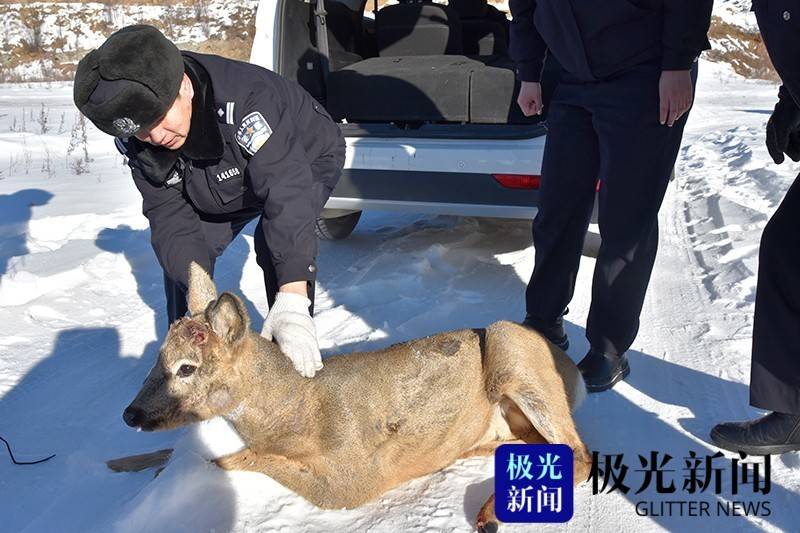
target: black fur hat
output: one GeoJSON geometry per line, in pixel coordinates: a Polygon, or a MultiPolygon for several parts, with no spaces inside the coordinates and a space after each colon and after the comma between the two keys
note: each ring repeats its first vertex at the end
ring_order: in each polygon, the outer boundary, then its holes
{"type": "Polygon", "coordinates": [[[164,115],[171,106],[178,94],[184,72],[184,66],[181,54],[177,47],[156,28],[148,25],[133,25],[121,29],[111,35],[100,47],[86,55],[78,64],[74,84],[74,101],[79,110],[101,130],[116,137],[129,137],[141,128],[151,126],[164,115]]]}

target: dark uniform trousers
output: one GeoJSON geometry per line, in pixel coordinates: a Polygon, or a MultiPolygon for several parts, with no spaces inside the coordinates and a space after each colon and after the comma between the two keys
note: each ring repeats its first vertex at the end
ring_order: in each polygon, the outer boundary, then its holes
{"type": "MultiPolygon", "coordinates": [[[[763,232],[760,246],[753,337],[750,391],[750,403],[755,407],[783,413],[800,414],[800,176],[798,176],[763,232]]],[[[786,88],[796,102],[800,106],[800,4],[795,0],[754,0],[753,5],[761,32],[773,63],[786,88]]]]}
{"type": "Polygon", "coordinates": [[[754,323],[750,393],[751,404],[759,408],[786,413],[800,414],[800,175],[793,183],[778,209],[768,223],[761,237],[754,323]]]}
{"type": "MultiPolygon", "coordinates": [[[[213,275],[216,260],[246,225],[262,214],[261,210],[255,210],[251,213],[244,214],[239,218],[219,222],[200,219],[200,225],[207,249],[209,274],[213,275]]],[[[256,261],[263,273],[267,299],[271,309],[279,288],[276,271],[272,261],[270,251],[263,232],[258,227],[254,233],[254,246],[256,254],[256,261]]],[[[165,268],[164,273],[164,284],[167,307],[168,323],[170,324],[187,313],[187,287],[182,283],[171,278],[165,268]]],[[[314,190],[317,214],[321,212],[332,190],[315,178],[338,172],[342,166],[339,162],[331,159],[318,159],[310,166],[315,177],[314,190]]],[[[311,304],[309,311],[313,316],[315,285],[314,280],[308,280],[307,291],[311,304]]]]}
{"type": "MultiPolygon", "coordinates": [[[[585,333],[593,349],[610,354],[621,354],[629,348],[638,331],[640,312],[655,259],[658,241],[657,215],[678,154],[687,114],[670,127],[659,123],[661,63],[657,61],[637,65],[611,78],[594,82],[584,82],[565,72],[556,88],[548,113],[548,133],[544,155],[539,210],[533,224],[535,267],[526,291],[527,314],[544,321],[550,321],[561,315],[573,296],[584,238],[592,214],[598,178],[601,183],[598,196],[599,226],[602,240],[594,271],[591,305],[585,333]]],[[[696,80],[696,62],[691,77],[696,80]]]]}

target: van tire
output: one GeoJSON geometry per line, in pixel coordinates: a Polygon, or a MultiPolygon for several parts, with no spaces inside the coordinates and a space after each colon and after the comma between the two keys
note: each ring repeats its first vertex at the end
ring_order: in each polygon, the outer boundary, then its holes
{"type": "Polygon", "coordinates": [[[361,211],[358,211],[344,215],[332,218],[317,218],[315,225],[315,232],[320,239],[327,240],[340,240],[346,238],[353,232],[361,217],[361,211]]]}

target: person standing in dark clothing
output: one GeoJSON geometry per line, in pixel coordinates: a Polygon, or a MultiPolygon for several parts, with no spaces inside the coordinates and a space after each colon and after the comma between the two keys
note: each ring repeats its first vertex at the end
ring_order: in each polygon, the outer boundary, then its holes
{"type": "Polygon", "coordinates": [[[548,133],[543,161],[539,211],[533,223],[533,237],[536,254],[535,267],[526,291],[526,324],[542,332],[551,341],[565,350],[569,345],[561,317],[573,295],[583,242],[593,209],[599,179],[599,224],[602,241],[596,263],[586,332],[591,348],[579,365],[590,393],[609,389],[630,373],[625,354],[638,332],[639,317],[656,254],[658,239],[657,215],[677,157],[688,112],[692,105],[699,53],[710,47],[707,38],[713,0],[511,0],[510,52],[522,83],[518,103],[526,116],[543,113],[540,78],[546,54],[551,53],[563,68],[547,113],[548,133]]]}
{"type": "Polygon", "coordinates": [[[313,226],[342,172],[346,145],[339,127],[321,105],[299,85],[261,67],[217,56],[181,51],[153,26],[135,25],[121,29],[81,60],[75,74],[74,101],[81,112],[103,131],[115,137],[118,150],[126,156],[135,183],[143,198],[143,212],[149,221],[153,248],[164,273],[168,321],[172,323],[187,312],[186,292],[191,261],[213,274],[215,260],[249,221],[260,219],[254,238],[257,263],[263,269],[269,309],[261,335],[276,341],[298,371],[308,378],[323,367],[312,317],[318,243],[313,226]]]}
{"type": "MultiPolygon", "coordinates": [[[[765,228],[760,243],[758,275],[753,330],[750,400],[752,406],[769,411],[765,416],[751,421],[719,424],[712,429],[711,441],[721,448],[758,455],[777,454],[800,449],[800,231],[800,174],[790,187],[785,197],[765,228]]],[[[795,161],[800,161],[800,4],[792,0],[754,0],[753,8],[770,57],[783,83],[779,91],[779,99],[767,124],[766,141],[768,151],[776,164],[783,164],[786,155],[795,161]]]]}

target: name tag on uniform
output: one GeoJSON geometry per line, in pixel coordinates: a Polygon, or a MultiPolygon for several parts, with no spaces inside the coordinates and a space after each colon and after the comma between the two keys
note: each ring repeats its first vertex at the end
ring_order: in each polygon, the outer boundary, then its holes
{"type": "Polygon", "coordinates": [[[269,138],[272,132],[271,128],[263,116],[260,112],[253,112],[245,116],[237,130],[235,137],[238,144],[247,152],[251,155],[255,155],[257,152],[269,138]]]}
{"type": "Polygon", "coordinates": [[[241,175],[239,168],[234,167],[224,171],[216,174],[216,179],[220,182],[224,181],[233,177],[241,175]]]}

